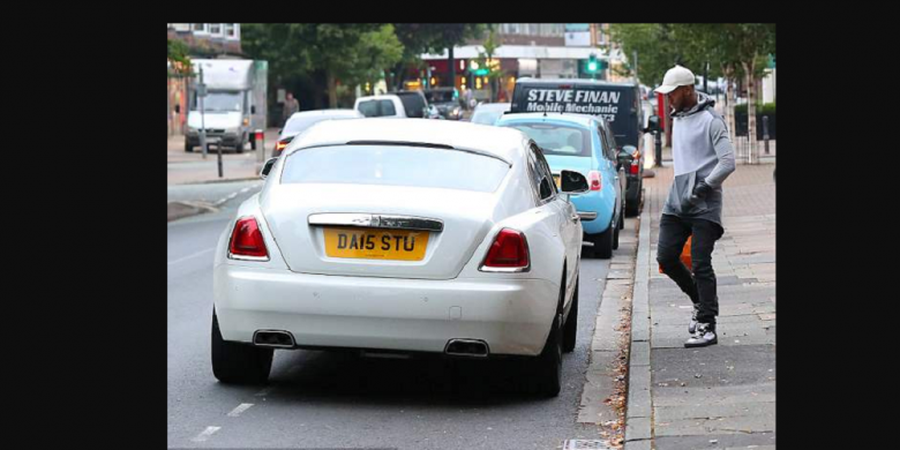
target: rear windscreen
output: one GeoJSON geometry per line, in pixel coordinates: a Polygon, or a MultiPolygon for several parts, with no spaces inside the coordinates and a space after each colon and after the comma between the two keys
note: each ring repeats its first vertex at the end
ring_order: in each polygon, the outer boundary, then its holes
{"type": "Polygon", "coordinates": [[[456,150],[398,146],[352,145],[302,149],[289,154],[285,161],[281,179],[282,184],[301,183],[380,185],[437,188],[490,192],[496,191],[510,167],[504,162],[495,158],[456,150]]]}

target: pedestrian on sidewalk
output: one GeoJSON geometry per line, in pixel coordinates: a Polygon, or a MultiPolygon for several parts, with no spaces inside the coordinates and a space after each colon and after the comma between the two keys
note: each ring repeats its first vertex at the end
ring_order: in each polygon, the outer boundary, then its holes
{"type": "Polygon", "coordinates": [[[299,112],[299,102],[294,98],[292,93],[288,92],[286,95],[286,101],[285,99],[282,115],[282,128],[284,126],[293,114],[299,112]]]}
{"type": "Polygon", "coordinates": [[[694,90],[695,76],[688,68],[676,66],[665,73],[663,84],[655,91],[667,96],[672,109],[673,124],[672,143],[674,179],[661,215],[657,259],[664,273],[674,281],[690,298],[693,304],[693,313],[688,329],[691,336],[685,343],[685,347],[701,347],[717,344],[716,323],[718,304],[716,280],[711,258],[715,243],[724,233],[721,217],[723,205],[722,183],[735,169],[734,153],[724,119],[714,108],[715,100],[705,94],[694,90]],[[686,241],[691,237],[691,270],[687,268],[679,258],[686,241]]]}

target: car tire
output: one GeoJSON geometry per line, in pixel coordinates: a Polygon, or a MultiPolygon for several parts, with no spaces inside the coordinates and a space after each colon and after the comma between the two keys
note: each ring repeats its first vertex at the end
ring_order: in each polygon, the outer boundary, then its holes
{"type": "Polygon", "coordinates": [[[615,230],[616,226],[611,222],[606,231],[596,235],[594,235],[593,240],[594,245],[593,247],[594,257],[602,259],[610,259],[612,256],[613,245],[615,236],[615,230]]]}
{"type": "Polygon", "coordinates": [[[190,153],[193,152],[193,144],[192,146],[186,138],[185,140],[184,149],[186,153],[190,153]]]}
{"type": "Polygon", "coordinates": [[[563,352],[568,353],[573,352],[576,346],[577,336],[578,305],[579,291],[579,279],[576,279],[576,285],[569,313],[564,325],[563,340],[563,352]]]}
{"type": "Polygon", "coordinates": [[[640,206],[642,199],[642,180],[637,188],[638,193],[635,201],[631,202],[626,202],[626,217],[637,217],[640,213],[640,206]]]}
{"type": "Polygon", "coordinates": [[[565,291],[565,284],[564,282],[560,293],[559,304],[546,343],[540,355],[533,361],[534,367],[530,373],[534,374],[531,387],[533,392],[540,397],[557,397],[561,389],[563,344],[562,333],[562,301],[565,291]]]}
{"type": "Polygon", "coordinates": [[[221,382],[231,384],[262,384],[266,382],[270,373],[274,350],[265,348],[256,347],[248,344],[224,341],[221,334],[216,314],[214,309],[212,321],[211,354],[213,374],[221,382]]]}
{"type": "Polygon", "coordinates": [[[245,145],[243,141],[239,141],[239,143],[235,145],[235,152],[238,154],[242,154],[244,151],[244,145],[245,145]]]}
{"type": "MultiPolygon", "coordinates": [[[[614,226],[615,232],[614,230],[614,234],[612,246],[612,250],[617,250],[619,247],[619,242],[620,230],[621,228],[619,224],[623,223],[622,222],[622,217],[621,215],[619,221],[617,221],[617,225],[614,226]]],[[[624,215],[624,210],[623,213],[624,215]]]]}

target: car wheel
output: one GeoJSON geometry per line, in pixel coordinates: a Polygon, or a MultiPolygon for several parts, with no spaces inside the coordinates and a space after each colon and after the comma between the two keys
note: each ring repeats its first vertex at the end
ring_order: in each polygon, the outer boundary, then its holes
{"type": "MultiPolygon", "coordinates": [[[[535,367],[532,372],[534,375],[532,388],[535,393],[542,397],[554,397],[558,395],[561,388],[563,343],[562,334],[562,306],[561,302],[555,316],[545,345],[541,353],[534,362],[535,367]]],[[[560,294],[560,303],[565,291],[564,282],[560,294]]]]}
{"type": "Polygon", "coordinates": [[[640,206],[642,198],[642,180],[637,189],[638,193],[636,199],[632,202],[626,202],[626,216],[631,217],[635,217],[639,215],[640,211],[640,206]]]}
{"type": "Polygon", "coordinates": [[[185,145],[184,143],[185,151],[188,153],[193,152],[193,147],[186,138],[185,141],[185,145]]]}
{"type": "Polygon", "coordinates": [[[570,353],[574,351],[576,344],[578,309],[579,287],[580,280],[576,278],[576,285],[569,313],[564,325],[563,342],[563,352],[570,353]]]}
{"type": "Polygon", "coordinates": [[[213,374],[220,382],[235,384],[262,384],[267,381],[270,371],[274,350],[256,347],[248,344],[224,341],[220,332],[217,316],[214,310],[212,321],[211,351],[213,374]]]}
{"type": "MultiPolygon", "coordinates": [[[[622,216],[620,216],[620,218],[616,225],[613,227],[615,228],[613,240],[612,247],[613,250],[617,250],[619,247],[619,239],[621,226],[620,225],[622,222],[622,216]]],[[[624,210],[623,213],[624,215],[624,210]]]]}
{"type": "Polygon", "coordinates": [[[236,145],[235,148],[236,153],[241,154],[244,152],[244,143],[243,141],[239,141],[236,145]]]}
{"type": "Polygon", "coordinates": [[[612,256],[613,245],[615,234],[615,230],[616,226],[611,222],[606,231],[603,232],[594,236],[594,256],[601,259],[610,259],[612,256]]]}

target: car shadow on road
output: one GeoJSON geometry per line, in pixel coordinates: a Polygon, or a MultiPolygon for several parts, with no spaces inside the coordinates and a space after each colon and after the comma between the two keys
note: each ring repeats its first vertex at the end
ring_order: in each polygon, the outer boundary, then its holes
{"type": "Polygon", "coordinates": [[[467,406],[492,406],[547,401],[529,392],[527,363],[520,359],[475,360],[416,355],[409,359],[383,359],[362,357],[357,353],[330,352],[297,350],[289,352],[276,352],[276,359],[268,384],[276,389],[279,400],[305,402],[316,401],[326,403],[361,403],[387,405],[406,405],[443,407],[448,405],[467,406]]]}

